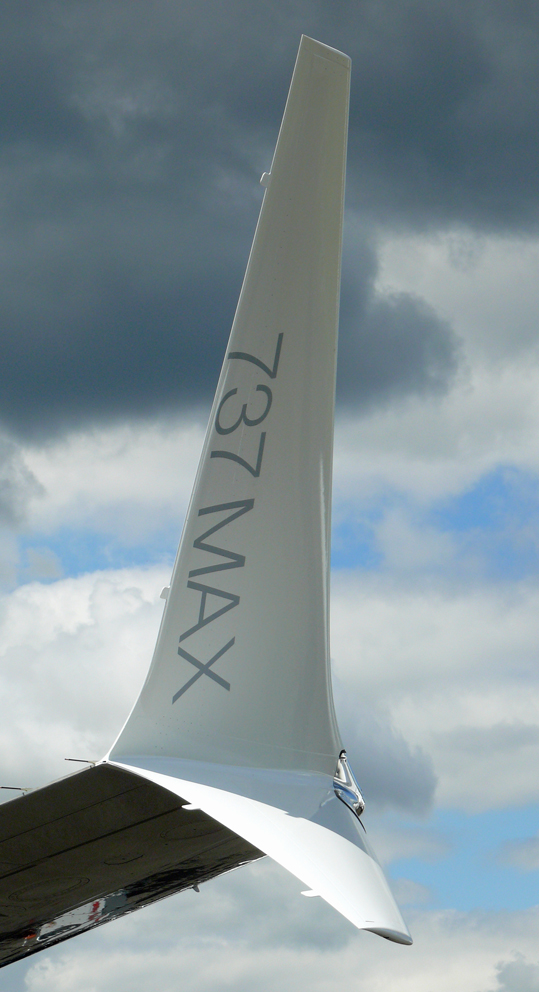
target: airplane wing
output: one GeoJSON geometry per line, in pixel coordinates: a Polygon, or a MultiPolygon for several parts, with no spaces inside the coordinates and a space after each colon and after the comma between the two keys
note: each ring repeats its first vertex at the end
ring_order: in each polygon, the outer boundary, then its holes
{"type": "Polygon", "coordinates": [[[406,945],[412,940],[367,839],[362,820],[363,800],[345,756],[333,708],[329,659],[329,567],[334,399],[350,67],[348,56],[303,36],[271,168],[262,178],[265,194],[149,673],[129,718],[108,755],[97,766],[0,807],[0,863],[9,869],[1,880],[0,911],[6,919],[0,964],[267,853],[359,927],[406,945]]]}
{"type": "Polygon", "coordinates": [[[262,856],[260,851],[200,810],[186,809],[186,800],[136,775],[102,763],[25,795],[0,806],[0,967],[183,889],[192,888],[217,875],[262,856]]]}

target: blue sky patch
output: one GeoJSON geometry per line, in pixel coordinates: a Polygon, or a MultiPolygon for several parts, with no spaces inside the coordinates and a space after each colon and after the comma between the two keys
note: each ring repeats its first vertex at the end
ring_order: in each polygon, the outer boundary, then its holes
{"type": "Polygon", "coordinates": [[[447,854],[429,860],[417,857],[397,859],[391,863],[391,876],[395,879],[404,877],[428,888],[433,894],[433,906],[468,911],[479,908],[496,911],[521,909],[537,905],[539,898],[539,870],[522,871],[504,864],[500,854],[507,841],[525,839],[536,835],[539,829],[539,806],[490,811],[474,815],[441,809],[435,812],[421,828],[429,827],[438,834],[447,847],[447,854]]]}
{"type": "Polygon", "coordinates": [[[173,528],[165,528],[158,533],[153,533],[149,542],[127,546],[110,535],[88,529],[70,528],[65,527],[50,534],[30,534],[20,539],[20,581],[53,581],[60,577],[72,577],[99,570],[146,566],[165,560],[173,563],[178,537],[177,527],[172,535],[173,528]],[[52,568],[47,575],[47,558],[52,564],[55,559],[59,565],[55,575],[52,568]],[[39,573],[40,558],[45,568],[39,573]]]}

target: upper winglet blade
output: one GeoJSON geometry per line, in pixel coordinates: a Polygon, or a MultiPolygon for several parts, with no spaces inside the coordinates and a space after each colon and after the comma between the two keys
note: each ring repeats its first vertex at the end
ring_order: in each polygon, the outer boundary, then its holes
{"type": "Polygon", "coordinates": [[[264,199],[222,370],[152,665],[141,695],[108,759],[182,796],[256,848],[265,851],[359,927],[406,944],[412,941],[356,814],[364,808],[361,795],[346,772],[332,700],[329,666],[328,601],[333,422],[350,66],[347,56],[304,36],[301,43],[271,170],[263,175],[264,199]]]}
{"type": "Polygon", "coordinates": [[[222,761],[265,767],[301,768],[332,773],[341,746],[334,718],[328,670],[328,570],[334,397],[350,59],[309,38],[302,39],[267,187],[226,354],[152,666],[138,702],[111,755],[140,753],[222,761]]]}

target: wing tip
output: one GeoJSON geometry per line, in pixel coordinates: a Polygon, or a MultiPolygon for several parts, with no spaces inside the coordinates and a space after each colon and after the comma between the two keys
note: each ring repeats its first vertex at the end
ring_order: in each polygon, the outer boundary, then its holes
{"type": "MultiPolygon", "coordinates": [[[[179,759],[126,756],[114,758],[113,764],[148,779],[181,797],[185,805],[196,807],[271,858],[297,878],[307,887],[301,894],[311,897],[318,895],[358,929],[367,930],[396,943],[411,944],[412,940],[380,866],[363,842],[363,834],[344,831],[339,817],[321,824],[311,812],[322,802],[324,810],[330,809],[327,796],[334,780],[328,776],[285,773],[276,774],[275,770],[236,769],[179,759]]],[[[350,811],[335,797],[335,813],[350,817],[350,811]]]]}
{"type": "Polygon", "coordinates": [[[351,58],[344,53],[313,38],[306,35],[301,36],[299,54],[305,51],[309,51],[313,54],[339,64],[346,68],[351,69],[351,58]]]}
{"type": "Polygon", "coordinates": [[[408,932],[404,932],[383,928],[376,927],[372,928],[368,927],[363,927],[367,931],[382,937],[393,942],[404,945],[409,946],[413,945],[413,940],[411,936],[408,932]]]}

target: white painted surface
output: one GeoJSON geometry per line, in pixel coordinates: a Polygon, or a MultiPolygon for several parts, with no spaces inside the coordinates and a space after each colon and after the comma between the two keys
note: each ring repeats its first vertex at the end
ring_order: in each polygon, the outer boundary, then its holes
{"type": "Polygon", "coordinates": [[[335,797],[330,795],[331,781],[327,776],[286,773],[280,782],[273,772],[268,776],[264,770],[251,770],[242,784],[236,779],[236,793],[207,783],[213,781],[227,783],[227,771],[218,765],[198,767],[199,763],[146,757],[126,757],[125,761],[114,762],[118,766],[137,773],[188,801],[193,808],[199,808],[247,840],[273,858],[310,888],[309,895],[319,895],[357,927],[378,932],[396,942],[410,944],[411,938],[381,869],[365,841],[360,846],[339,832],[298,813],[297,804],[303,804],[305,811],[321,802],[334,803],[334,823],[338,828],[341,822],[353,826],[356,817],[335,797]],[[254,789],[260,794],[279,795],[281,805],[277,806],[243,794],[254,789]],[[290,804],[296,805],[294,812],[289,811],[290,804]],[[206,781],[194,781],[195,776],[206,781]]]}
{"type": "Polygon", "coordinates": [[[401,943],[412,941],[358,819],[335,795],[333,781],[341,744],[334,714],[330,680],[328,603],[334,398],[350,65],[346,55],[303,37],[213,409],[151,667],[138,701],[107,759],[174,792],[274,858],[358,927],[373,930],[401,943]]]}
{"type": "Polygon", "coordinates": [[[112,753],[141,753],[213,760],[217,753],[224,762],[333,772],[341,745],[333,713],[328,658],[328,574],[335,373],[350,62],[347,57],[311,40],[303,38],[254,241],[224,363],[152,665],[141,695],[112,753]],[[232,553],[236,558],[195,548],[194,541],[214,526],[221,526],[202,542],[232,553]],[[241,458],[255,469],[262,451],[258,478],[240,463],[217,453],[225,451],[241,458]],[[225,649],[204,675],[178,648],[203,664],[225,649]],[[223,613],[195,631],[204,594],[204,619],[224,608],[223,613]],[[230,357],[235,353],[253,355],[269,369],[242,358],[230,357]],[[232,431],[245,406],[244,420],[232,431]],[[197,679],[177,697],[194,675],[197,679]],[[223,594],[204,593],[202,586],[223,594]],[[239,504],[219,511],[212,507],[239,504]]]}

